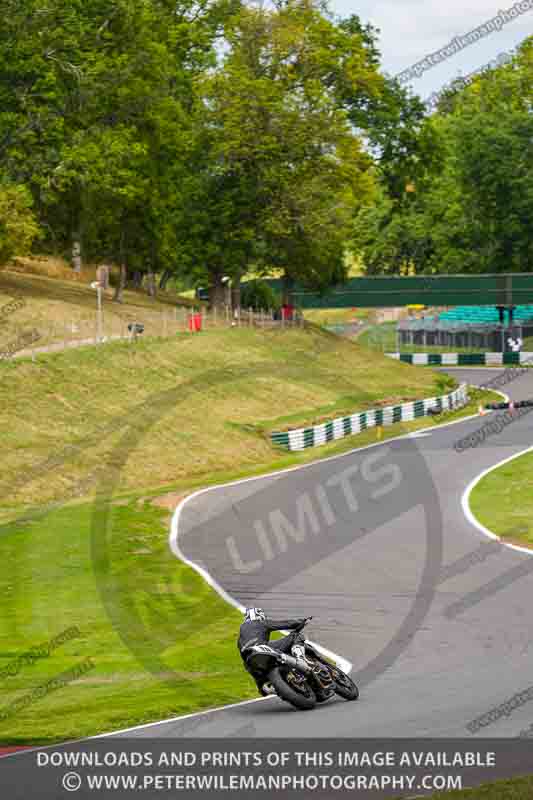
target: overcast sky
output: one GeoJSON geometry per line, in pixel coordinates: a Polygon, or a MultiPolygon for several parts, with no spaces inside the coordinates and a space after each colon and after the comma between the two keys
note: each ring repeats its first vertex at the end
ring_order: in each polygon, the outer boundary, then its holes
{"type": "MultiPolygon", "coordinates": [[[[345,0],[329,0],[332,10],[343,17],[354,13],[359,15],[363,22],[369,22],[380,29],[380,46],[384,71],[394,75],[409,67],[427,55],[450,43],[454,36],[462,35],[513,7],[515,0],[440,0],[345,0]]],[[[441,63],[433,67],[411,83],[412,90],[424,98],[458,76],[467,74],[489,62],[500,54],[513,48],[528,35],[533,35],[533,1],[532,8],[504,24],[501,30],[494,32],[441,63]]]]}

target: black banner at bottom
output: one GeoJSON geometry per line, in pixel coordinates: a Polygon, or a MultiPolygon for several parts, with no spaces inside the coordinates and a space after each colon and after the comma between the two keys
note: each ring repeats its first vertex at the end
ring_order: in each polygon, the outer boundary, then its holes
{"type": "Polygon", "coordinates": [[[234,800],[254,797],[311,798],[405,798],[470,787],[500,779],[533,773],[532,743],[524,739],[412,739],[300,739],[158,739],[106,738],[17,752],[0,759],[0,794],[10,800],[62,800],[66,798],[128,798],[136,795],[145,798],[195,798],[230,797],[234,800]]]}

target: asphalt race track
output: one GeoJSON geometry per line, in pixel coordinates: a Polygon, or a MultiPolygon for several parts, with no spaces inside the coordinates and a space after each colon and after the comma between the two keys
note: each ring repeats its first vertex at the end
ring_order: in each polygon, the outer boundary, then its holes
{"type": "MultiPolygon", "coordinates": [[[[533,445],[533,414],[523,416],[478,446],[458,453],[453,444],[502,412],[495,413],[392,441],[299,469],[204,492],[183,505],[178,522],[178,545],[185,558],[203,567],[230,596],[243,605],[260,605],[273,617],[315,615],[307,637],[350,661],[362,695],[357,703],[333,700],[309,713],[298,712],[274,697],[131,731],[129,736],[397,737],[470,737],[466,724],[533,684],[533,658],[531,604],[533,596],[533,556],[492,542],[464,516],[461,501],[466,488],[481,472],[533,445]]],[[[482,729],[476,736],[516,736],[533,723],[533,705],[530,701],[482,729]]],[[[503,389],[513,400],[533,398],[533,373],[527,373],[503,389]]],[[[446,370],[460,380],[476,384],[496,375],[496,370],[446,370]]]]}

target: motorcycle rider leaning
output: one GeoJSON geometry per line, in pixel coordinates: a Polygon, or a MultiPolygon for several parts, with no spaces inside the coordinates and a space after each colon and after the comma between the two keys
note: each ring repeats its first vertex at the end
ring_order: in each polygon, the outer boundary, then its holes
{"type": "Polygon", "coordinates": [[[259,692],[264,696],[274,693],[262,680],[253,675],[247,665],[247,650],[255,645],[268,643],[270,647],[285,653],[290,651],[292,640],[289,636],[270,642],[269,638],[272,631],[289,630],[301,630],[309,618],[278,620],[267,619],[263,609],[250,607],[245,610],[245,618],[240,628],[238,647],[246,669],[252,676],[256,682],[259,692]]]}

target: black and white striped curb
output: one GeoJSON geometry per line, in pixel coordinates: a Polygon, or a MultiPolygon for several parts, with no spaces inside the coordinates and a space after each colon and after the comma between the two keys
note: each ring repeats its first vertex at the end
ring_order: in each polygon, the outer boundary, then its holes
{"type": "Polygon", "coordinates": [[[524,364],[533,360],[533,352],[511,352],[503,353],[499,352],[471,353],[397,353],[385,353],[389,357],[407,363],[415,365],[448,366],[495,366],[524,364]]]}
{"type": "Polygon", "coordinates": [[[457,390],[445,395],[406,403],[399,405],[365,411],[346,416],[316,426],[283,432],[275,432],[271,434],[271,439],[274,444],[292,451],[320,446],[330,441],[335,440],[358,433],[369,428],[380,426],[388,426],[395,423],[411,421],[429,414],[449,410],[463,406],[468,402],[467,384],[462,384],[457,390]]]}

